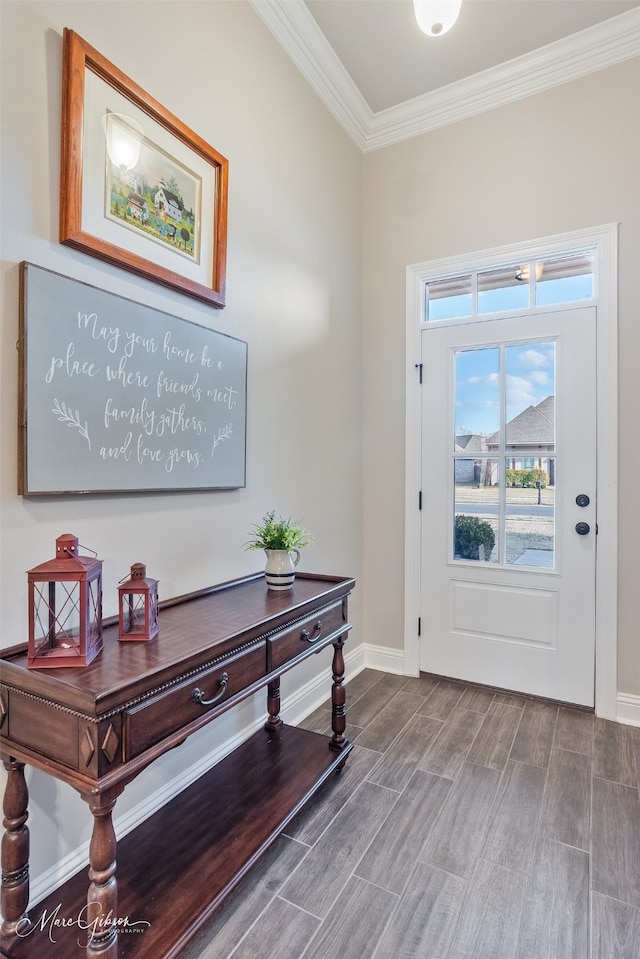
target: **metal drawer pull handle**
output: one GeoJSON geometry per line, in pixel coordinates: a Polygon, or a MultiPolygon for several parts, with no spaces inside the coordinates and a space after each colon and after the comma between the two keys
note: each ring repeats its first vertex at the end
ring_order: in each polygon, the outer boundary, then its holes
{"type": "Polygon", "coordinates": [[[221,688],[219,693],[210,699],[204,699],[205,693],[198,688],[194,690],[191,697],[192,701],[199,703],[203,706],[209,706],[219,701],[224,696],[229,680],[228,674],[224,672],[219,682],[221,688]]]}
{"type": "Polygon", "coordinates": [[[310,634],[305,628],[301,632],[301,640],[309,643],[310,644],[317,642],[320,638],[323,627],[322,621],[318,620],[314,628],[314,633],[313,638],[310,634]]]}

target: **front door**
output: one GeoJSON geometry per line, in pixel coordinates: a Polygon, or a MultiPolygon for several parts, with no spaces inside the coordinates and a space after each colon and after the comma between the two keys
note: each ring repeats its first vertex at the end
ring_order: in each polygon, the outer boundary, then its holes
{"type": "Polygon", "coordinates": [[[587,706],[594,705],[596,513],[596,311],[593,307],[428,328],[421,333],[423,370],[422,421],[421,604],[421,670],[587,706]]]}

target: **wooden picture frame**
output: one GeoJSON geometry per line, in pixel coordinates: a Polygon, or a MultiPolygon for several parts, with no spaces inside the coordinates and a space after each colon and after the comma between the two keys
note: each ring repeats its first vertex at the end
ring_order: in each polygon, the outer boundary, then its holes
{"type": "Polygon", "coordinates": [[[73,31],[65,27],[63,41],[63,75],[60,212],[60,242],[219,308],[225,305],[227,230],[228,161],[73,31]],[[127,156],[115,154],[119,146],[134,151],[127,156]]]}

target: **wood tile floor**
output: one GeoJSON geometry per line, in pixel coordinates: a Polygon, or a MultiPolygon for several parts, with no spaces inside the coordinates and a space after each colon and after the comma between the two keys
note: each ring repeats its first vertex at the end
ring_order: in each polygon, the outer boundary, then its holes
{"type": "MultiPolygon", "coordinates": [[[[347,684],[348,735],[356,744],[341,775],[332,777],[183,952],[180,959],[523,959],[640,959],[640,729],[605,721],[585,712],[423,676],[411,680],[366,669],[347,684]]],[[[329,702],[302,723],[307,729],[330,730],[329,702]]]]}

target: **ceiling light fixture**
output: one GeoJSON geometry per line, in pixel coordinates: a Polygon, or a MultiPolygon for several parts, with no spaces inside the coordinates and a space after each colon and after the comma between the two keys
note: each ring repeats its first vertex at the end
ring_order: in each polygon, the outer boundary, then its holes
{"type": "Polygon", "coordinates": [[[107,152],[112,163],[121,170],[130,171],[137,167],[144,137],[143,127],[136,120],[129,116],[108,111],[103,117],[101,121],[106,141],[107,152]]]}
{"type": "MultiPolygon", "coordinates": [[[[515,278],[517,281],[529,283],[530,282],[531,274],[530,264],[527,263],[520,266],[515,273],[515,278]]],[[[539,281],[543,273],[544,267],[544,262],[536,262],[534,270],[536,281],[539,281]]]]}
{"type": "Polygon", "coordinates": [[[455,24],[460,11],[462,0],[413,0],[416,19],[420,30],[429,36],[435,37],[444,34],[455,24]]]}

